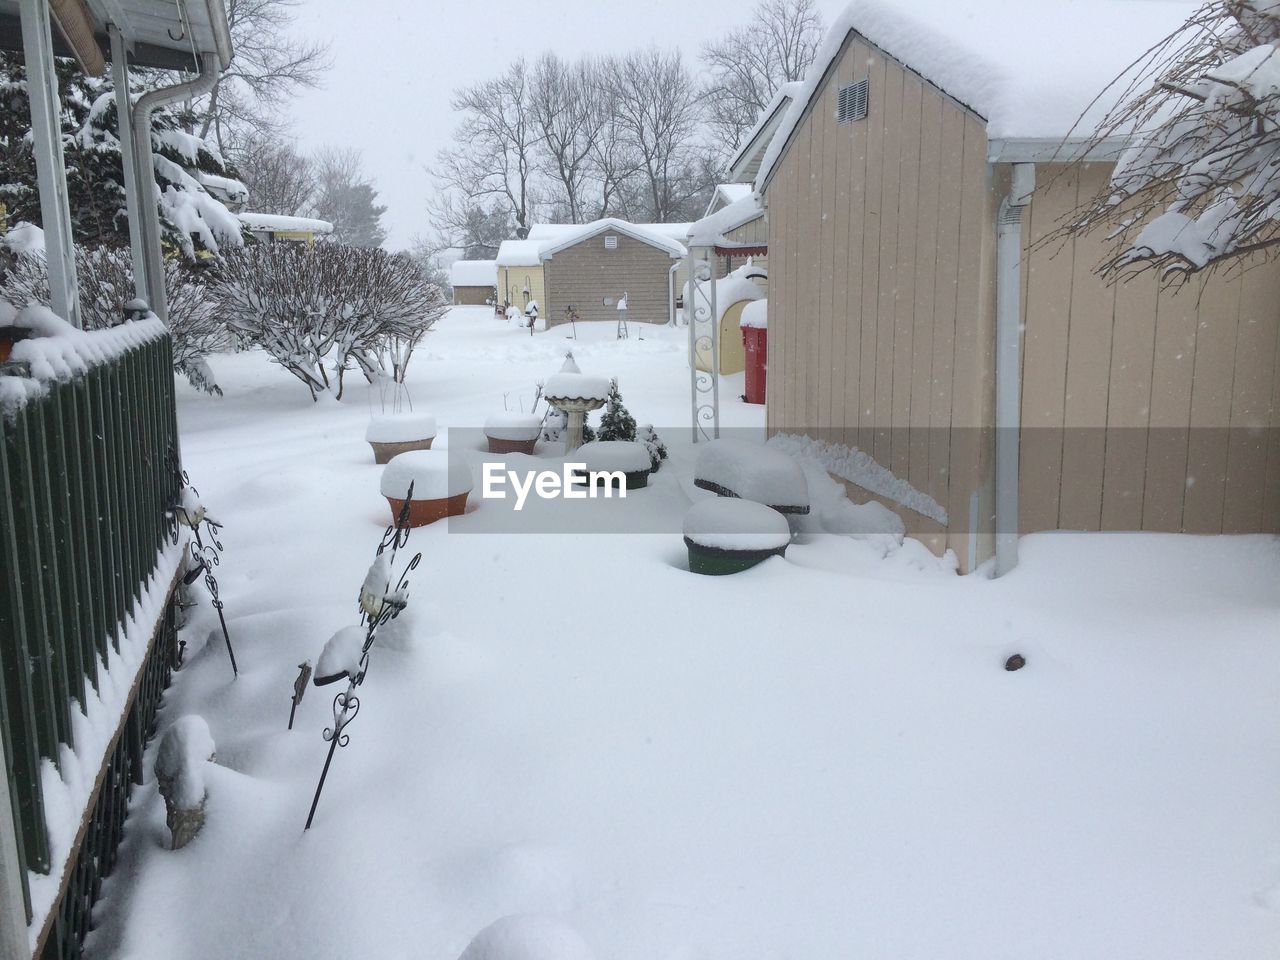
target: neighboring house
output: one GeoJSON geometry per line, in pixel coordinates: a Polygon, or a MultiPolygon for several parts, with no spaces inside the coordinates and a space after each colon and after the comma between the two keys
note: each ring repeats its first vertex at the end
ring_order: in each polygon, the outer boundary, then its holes
{"type": "Polygon", "coordinates": [[[497,290],[500,303],[512,306],[521,311],[532,301],[537,301],[541,310],[545,300],[542,261],[540,257],[541,240],[505,240],[500,246],[496,257],[497,277],[497,290]]]}
{"type": "Polygon", "coordinates": [[[496,260],[457,260],[450,265],[450,281],[453,292],[453,302],[457,305],[486,305],[495,295],[498,272],[496,260]]]}
{"type": "Polygon", "coordinates": [[[724,277],[749,261],[767,275],[768,263],[768,229],[763,206],[749,185],[742,185],[746,191],[738,200],[709,214],[691,227],[686,243],[691,247],[713,248],[717,266],[716,277],[724,277]]]}
{"type": "Polygon", "coordinates": [[[628,298],[628,320],[664,324],[670,317],[670,299],[686,250],[677,238],[687,235],[690,224],[641,225],[611,218],[578,225],[539,225],[531,229],[528,240],[503,242],[498,254],[498,293],[522,310],[529,299],[538,299],[540,312],[548,327],[568,321],[567,308],[573,307],[579,319],[617,321],[616,303],[625,293],[628,298]]]}
{"type": "Polygon", "coordinates": [[[241,223],[248,232],[262,242],[292,242],[312,245],[317,237],[333,233],[333,223],[319,219],[249,212],[242,212],[237,215],[241,223]]]}
{"type": "Polygon", "coordinates": [[[1084,0],[1058,6],[906,0],[897,6],[857,1],[836,23],[762,160],[755,186],[766,196],[770,254],[768,431],[802,433],[858,447],[898,477],[904,496],[887,501],[930,546],[954,548],[965,571],[999,551],[1002,570],[1016,558],[1017,533],[1051,529],[1280,533],[1280,359],[1277,355],[1280,273],[1271,263],[1192,279],[1180,288],[1162,283],[1154,271],[1109,280],[1095,272],[1109,248],[1104,229],[1060,243],[1043,243],[1070,210],[1105,187],[1119,145],[1092,147],[1082,135],[1111,101],[1097,93],[1193,11],[1194,4],[1084,0]],[[1070,167],[1063,161],[1087,157],[1095,163],[1070,167]],[[925,516],[900,505],[926,503],[925,516]]]}

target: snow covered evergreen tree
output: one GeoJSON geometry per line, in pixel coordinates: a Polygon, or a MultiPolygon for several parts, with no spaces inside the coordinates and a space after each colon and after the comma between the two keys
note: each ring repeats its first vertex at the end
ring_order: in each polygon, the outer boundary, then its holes
{"type": "MultiPolygon", "coordinates": [[[[128,229],[114,89],[110,80],[85,76],[71,60],[56,60],[56,66],[62,97],[62,128],[73,236],[87,246],[128,244],[128,229]]],[[[160,191],[159,208],[164,240],[191,258],[201,249],[216,254],[222,247],[242,245],[241,225],[236,217],[204,188],[199,179],[203,173],[232,178],[235,174],[211,145],[186,131],[195,119],[188,113],[164,108],[154,114],[152,138],[156,181],[160,191]]],[[[6,205],[10,222],[42,223],[30,136],[30,111],[26,93],[26,72],[20,56],[0,52],[0,201],[6,205]]]]}
{"type": "Polygon", "coordinates": [[[637,428],[637,439],[644,444],[648,450],[653,470],[657,471],[661,465],[668,457],[668,452],[665,444],[656,433],[652,425],[644,424],[637,428]]]}
{"type": "Polygon", "coordinates": [[[601,418],[600,426],[597,436],[600,441],[636,441],[636,421],[623,404],[616,377],[611,381],[610,391],[601,418]]]}

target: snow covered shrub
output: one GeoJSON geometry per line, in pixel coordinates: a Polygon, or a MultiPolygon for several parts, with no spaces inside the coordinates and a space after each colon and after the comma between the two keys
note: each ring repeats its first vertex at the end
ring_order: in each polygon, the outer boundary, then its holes
{"type": "Polygon", "coordinates": [[[645,424],[637,428],[637,439],[645,445],[649,452],[652,465],[652,470],[657,471],[663,461],[667,459],[668,452],[664,442],[660,439],[651,425],[645,424]]]}
{"type": "Polygon", "coordinates": [[[611,382],[610,391],[602,416],[597,438],[602,441],[636,441],[636,421],[623,404],[616,377],[611,382]]]}
{"type": "Polygon", "coordinates": [[[211,299],[234,333],[262,349],[309,388],[314,399],[335,385],[340,400],[345,371],[355,364],[371,382],[382,374],[401,384],[416,345],[448,307],[438,287],[426,281],[411,259],[375,248],[356,248],[325,242],[310,248],[301,245],[278,243],[266,245],[254,244],[223,258],[210,291],[211,299]]]}
{"type": "MultiPolygon", "coordinates": [[[[190,267],[179,261],[170,259],[164,265],[174,369],[185,375],[192,385],[206,392],[221,396],[221,391],[206,360],[208,354],[224,347],[227,342],[227,331],[206,297],[206,289],[190,267]]],[[[127,248],[107,246],[77,247],[75,252],[82,321],[86,330],[95,330],[117,325],[125,319],[125,307],[135,296],[131,254],[127,248]]],[[[46,262],[41,254],[27,253],[18,256],[0,284],[0,300],[19,308],[33,302],[48,306],[51,302],[46,262]]]]}

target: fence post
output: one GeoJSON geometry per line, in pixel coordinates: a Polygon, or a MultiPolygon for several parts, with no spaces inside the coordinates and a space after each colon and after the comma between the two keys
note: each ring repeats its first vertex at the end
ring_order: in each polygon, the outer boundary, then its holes
{"type": "Polygon", "coordinates": [[[18,854],[17,837],[7,776],[5,772],[8,768],[4,750],[3,738],[0,738],[0,960],[30,960],[20,861],[18,854]]]}

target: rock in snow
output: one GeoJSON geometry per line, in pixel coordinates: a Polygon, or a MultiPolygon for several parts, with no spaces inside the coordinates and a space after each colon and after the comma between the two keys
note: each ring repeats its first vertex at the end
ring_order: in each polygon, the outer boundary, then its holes
{"type": "Polygon", "coordinates": [[[477,934],[461,955],[459,960],[594,960],[594,954],[579,934],[565,922],[555,917],[535,915],[513,915],[498,920],[477,934]]]}

